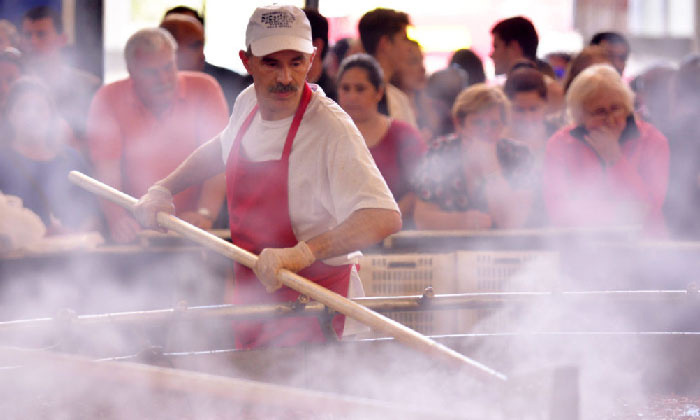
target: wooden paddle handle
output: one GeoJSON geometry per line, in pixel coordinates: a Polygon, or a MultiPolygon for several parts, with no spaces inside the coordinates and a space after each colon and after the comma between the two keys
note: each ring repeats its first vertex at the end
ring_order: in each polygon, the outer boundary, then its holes
{"type": "Polygon", "coordinates": [[[94,403],[98,404],[108,401],[123,401],[125,387],[134,389],[138,392],[146,387],[150,392],[157,391],[174,393],[174,395],[203,396],[229,401],[235,408],[239,405],[264,408],[282,412],[300,412],[311,417],[319,412],[328,413],[332,417],[346,418],[350,412],[354,418],[449,419],[464,419],[460,414],[447,413],[448,406],[436,412],[434,408],[388,402],[372,399],[341,395],[336,393],[305,389],[180,369],[168,368],[124,361],[95,361],[79,356],[0,346],[0,358],[16,366],[24,365],[3,373],[4,380],[17,382],[13,388],[45,397],[47,392],[57,393],[62,403],[67,396],[78,396],[75,390],[83,388],[88,383],[103,390],[115,390],[101,395],[94,403]],[[41,390],[27,388],[27,377],[43,377],[41,390]],[[70,381],[75,377],[81,377],[81,382],[70,381]]]}
{"type": "MultiPolygon", "coordinates": [[[[393,337],[398,341],[424,353],[453,363],[488,380],[505,381],[506,376],[431,339],[399,323],[373,311],[323,287],[287,270],[280,270],[278,277],[282,284],[317,301],[338,312],[358,321],[371,328],[385,333],[393,337]]],[[[192,225],[172,215],[161,212],[157,214],[157,220],[160,226],[174,231],[245,266],[252,268],[257,260],[257,256],[192,225]]],[[[68,178],[77,185],[104,198],[133,211],[138,200],[77,171],[71,171],[68,178]]]]}

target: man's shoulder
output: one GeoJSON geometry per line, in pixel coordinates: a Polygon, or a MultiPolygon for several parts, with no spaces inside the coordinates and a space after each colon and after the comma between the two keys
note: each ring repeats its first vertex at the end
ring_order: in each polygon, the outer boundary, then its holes
{"type": "Polygon", "coordinates": [[[390,83],[389,82],[386,86],[387,95],[390,99],[391,100],[397,100],[399,101],[408,103],[409,100],[407,95],[402,90],[390,83]]]}
{"type": "Polygon", "coordinates": [[[219,105],[226,107],[226,113],[228,116],[228,109],[225,103],[222,89],[219,83],[211,76],[200,72],[182,71],[178,71],[178,96],[187,102],[196,102],[210,109],[219,105]]]}
{"type": "Polygon", "coordinates": [[[212,86],[218,86],[217,81],[211,76],[207,74],[201,72],[189,71],[178,71],[178,79],[180,83],[184,83],[187,87],[202,88],[209,88],[212,86]]]}
{"type": "Polygon", "coordinates": [[[255,85],[251,84],[240,92],[235,101],[233,106],[233,110],[232,114],[236,114],[242,112],[249,112],[254,107],[257,102],[257,98],[255,92],[254,86],[255,85]]]}

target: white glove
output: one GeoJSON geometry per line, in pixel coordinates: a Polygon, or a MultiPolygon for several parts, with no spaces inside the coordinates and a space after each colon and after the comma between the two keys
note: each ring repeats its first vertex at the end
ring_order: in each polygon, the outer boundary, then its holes
{"type": "Polygon", "coordinates": [[[137,203],[134,210],[134,214],[136,218],[145,228],[158,229],[156,217],[157,213],[162,212],[174,215],[175,209],[171,192],[166,188],[157,184],[152,186],[148,189],[147,193],[142,196],[137,203]]]}
{"type": "Polygon", "coordinates": [[[253,270],[260,281],[266,288],[267,292],[273,292],[282,286],[281,282],[277,279],[277,274],[280,269],[286,269],[293,272],[297,272],[309,266],[314,263],[316,259],[309,247],[304,241],[300,241],[297,245],[291,248],[267,248],[262,250],[256,263],[253,270]]]}

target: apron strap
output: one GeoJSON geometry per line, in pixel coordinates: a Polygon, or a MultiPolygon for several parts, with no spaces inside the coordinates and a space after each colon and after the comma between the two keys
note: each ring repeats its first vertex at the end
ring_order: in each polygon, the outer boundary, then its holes
{"type": "Polygon", "coordinates": [[[300,102],[287,135],[283,151],[282,158],[286,158],[290,155],[293,142],[298,130],[306,109],[311,99],[312,92],[308,83],[305,82],[300,102]]]}

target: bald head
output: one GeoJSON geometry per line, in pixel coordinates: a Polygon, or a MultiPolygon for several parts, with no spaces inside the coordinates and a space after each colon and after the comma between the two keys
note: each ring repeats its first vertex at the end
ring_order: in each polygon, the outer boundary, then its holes
{"type": "Polygon", "coordinates": [[[171,33],[178,45],[177,58],[178,68],[182,70],[198,71],[202,71],[204,64],[204,29],[201,23],[195,18],[191,16],[183,14],[170,14],[165,17],[159,26],[171,33]]]}

